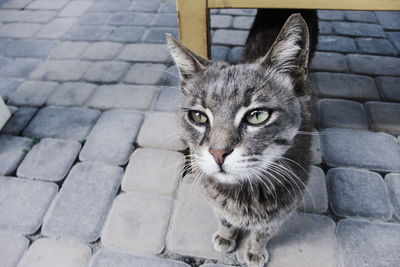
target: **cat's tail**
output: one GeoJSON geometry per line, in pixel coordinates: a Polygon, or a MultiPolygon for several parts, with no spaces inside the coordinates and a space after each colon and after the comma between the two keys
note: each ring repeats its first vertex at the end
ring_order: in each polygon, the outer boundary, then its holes
{"type": "Polygon", "coordinates": [[[301,15],[308,25],[310,37],[310,51],[309,56],[312,57],[316,47],[318,39],[318,22],[316,10],[302,10],[280,9],[258,9],[253,25],[250,31],[246,42],[244,51],[241,59],[241,63],[248,63],[253,62],[259,58],[266,55],[289,16],[295,13],[300,13],[301,15]]]}

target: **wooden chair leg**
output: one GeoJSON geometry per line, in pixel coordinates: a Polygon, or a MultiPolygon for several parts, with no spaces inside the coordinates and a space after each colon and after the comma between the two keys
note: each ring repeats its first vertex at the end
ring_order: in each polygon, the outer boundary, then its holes
{"type": "Polygon", "coordinates": [[[197,54],[203,57],[208,58],[210,49],[209,44],[209,12],[207,8],[207,0],[176,0],[177,4],[177,8],[179,29],[180,41],[188,48],[197,54]]]}

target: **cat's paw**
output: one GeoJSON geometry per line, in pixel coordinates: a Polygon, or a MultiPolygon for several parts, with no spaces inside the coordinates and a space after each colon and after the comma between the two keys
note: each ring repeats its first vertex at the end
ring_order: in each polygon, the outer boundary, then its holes
{"type": "Polygon", "coordinates": [[[263,250],[256,253],[255,252],[247,251],[244,254],[244,260],[247,266],[250,267],[264,267],[267,262],[268,262],[269,256],[269,255],[266,249],[263,250]]]}
{"type": "Polygon", "coordinates": [[[231,252],[235,249],[236,245],[236,241],[232,239],[230,239],[223,237],[217,232],[213,235],[212,240],[214,247],[215,250],[222,253],[227,253],[231,252]]]}

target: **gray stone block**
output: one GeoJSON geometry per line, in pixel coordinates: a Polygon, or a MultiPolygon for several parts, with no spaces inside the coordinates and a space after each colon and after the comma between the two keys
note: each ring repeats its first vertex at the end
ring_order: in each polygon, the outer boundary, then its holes
{"type": "Polygon", "coordinates": [[[228,15],[211,15],[210,18],[210,24],[212,28],[228,28],[232,25],[233,17],[228,15]]]}
{"type": "Polygon", "coordinates": [[[123,46],[122,44],[113,42],[98,42],[92,44],[87,48],[85,50],[82,55],[82,58],[86,59],[95,60],[110,60],[114,58],[120,51],[123,46]]]}
{"type": "Polygon", "coordinates": [[[25,8],[28,9],[37,9],[41,10],[44,9],[55,10],[59,10],[63,8],[68,2],[68,0],[50,1],[52,0],[34,0],[34,1],[25,8]]]}
{"type": "Polygon", "coordinates": [[[236,15],[241,16],[254,16],[257,12],[257,10],[255,9],[232,9],[228,8],[230,9],[222,9],[220,10],[220,14],[236,15]]]}
{"type": "Polygon", "coordinates": [[[144,38],[145,42],[152,43],[160,43],[162,44],[166,43],[166,34],[171,34],[176,40],[178,37],[178,29],[176,28],[151,28],[147,33],[144,38]]]}
{"type": "Polygon", "coordinates": [[[77,19],[71,18],[56,18],[46,25],[40,29],[36,36],[37,38],[54,39],[58,39],[64,36],[68,31],[77,21],[77,19]]]}
{"type": "Polygon", "coordinates": [[[374,13],[378,19],[378,21],[385,29],[390,30],[400,30],[400,16],[398,12],[388,12],[378,11],[374,13]]]}
{"type": "Polygon", "coordinates": [[[344,13],[343,11],[331,10],[318,10],[318,18],[324,20],[344,20],[344,13]]]}
{"type": "Polygon", "coordinates": [[[42,222],[42,219],[55,195],[58,188],[56,184],[46,182],[29,180],[25,179],[6,177],[0,177],[0,196],[2,200],[0,204],[0,227],[1,231],[17,232],[23,234],[33,234],[38,230],[42,222]]]}
{"type": "Polygon", "coordinates": [[[307,189],[305,190],[303,200],[301,204],[298,209],[298,210],[303,212],[322,213],[327,211],[328,207],[328,197],[326,181],[325,175],[321,168],[315,166],[311,166],[309,177],[309,181],[307,185],[307,189]]]}
{"type": "Polygon", "coordinates": [[[97,86],[94,84],[89,83],[73,82],[64,83],[55,89],[51,96],[47,100],[46,104],[50,105],[67,106],[81,106],[85,103],[92,93],[97,86]]]}
{"type": "Polygon", "coordinates": [[[117,85],[111,85],[101,86],[96,89],[86,104],[87,105],[94,108],[103,109],[119,108],[128,109],[134,109],[145,110],[150,108],[155,92],[155,88],[150,86],[136,86],[124,85],[121,84],[117,85]]]}
{"type": "Polygon", "coordinates": [[[9,23],[2,25],[0,28],[0,37],[19,38],[28,38],[32,37],[38,32],[41,27],[41,25],[39,24],[27,23],[9,23]]]}
{"type": "Polygon", "coordinates": [[[91,65],[84,75],[84,79],[91,82],[104,83],[113,83],[118,82],[127,72],[130,64],[116,61],[103,61],[101,62],[96,62],[91,65]]]}
{"type": "Polygon", "coordinates": [[[141,1],[137,1],[133,2],[130,8],[130,10],[134,11],[151,12],[156,12],[158,9],[160,5],[160,3],[156,1],[151,1],[139,0],[141,1]]]}
{"type": "Polygon", "coordinates": [[[313,70],[319,71],[338,72],[347,72],[348,70],[347,63],[347,59],[344,55],[336,53],[331,53],[315,52],[315,53],[311,62],[310,69],[313,70]]]}
{"type": "Polygon", "coordinates": [[[59,193],[53,202],[43,222],[42,231],[43,235],[55,238],[60,238],[74,240],[78,240],[84,242],[92,242],[98,239],[105,219],[107,215],[112,202],[117,192],[124,171],[118,167],[97,163],[79,163],[73,167],[65,181],[59,193]]]}
{"type": "Polygon", "coordinates": [[[348,37],[331,36],[321,35],[318,40],[317,49],[321,51],[343,52],[357,52],[357,48],[355,43],[353,39],[348,37]]]}
{"type": "Polygon", "coordinates": [[[174,27],[178,27],[177,16],[176,14],[157,14],[153,20],[152,25],[155,26],[174,27]]]}
{"type": "Polygon", "coordinates": [[[333,211],[336,215],[344,217],[351,216],[373,218],[388,220],[392,218],[392,212],[387,190],[384,182],[382,178],[379,174],[370,171],[347,168],[335,168],[329,170],[327,174],[328,184],[328,188],[331,206],[333,211]]]}
{"type": "Polygon", "coordinates": [[[243,53],[244,49],[243,47],[235,47],[233,48],[232,48],[228,56],[228,60],[230,63],[234,63],[234,64],[239,62],[243,53]]]}
{"type": "Polygon", "coordinates": [[[108,163],[115,165],[122,165],[126,163],[133,149],[133,144],[139,131],[143,119],[142,115],[132,111],[122,110],[111,110],[103,113],[98,120],[96,124],[91,131],[83,148],[79,156],[80,161],[96,161],[108,163]]]}
{"type": "Polygon", "coordinates": [[[368,11],[345,11],[345,15],[347,19],[348,20],[352,21],[363,22],[376,23],[376,18],[374,14],[374,12],[368,11]]]}
{"type": "Polygon", "coordinates": [[[367,102],[365,105],[369,123],[372,129],[378,131],[382,131],[394,134],[400,134],[400,104],[394,103],[371,102],[367,102]]]}
{"type": "Polygon", "coordinates": [[[161,112],[155,112],[148,115],[148,116],[145,120],[138,137],[138,141],[139,146],[147,147],[152,148],[157,148],[171,150],[183,150],[187,147],[182,142],[179,137],[179,131],[176,116],[177,115],[173,113],[161,112]]]}
{"type": "Polygon", "coordinates": [[[104,25],[108,24],[112,16],[112,13],[104,12],[87,12],[81,16],[79,22],[80,24],[91,25],[104,25]]]}
{"type": "Polygon", "coordinates": [[[128,26],[126,25],[133,26],[145,26],[150,25],[150,24],[153,19],[153,15],[151,14],[142,13],[124,12],[114,13],[109,23],[110,25],[123,26],[128,26]]]}
{"type": "Polygon", "coordinates": [[[128,251],[135,254],[155,255],[160,253],[164,250],[165,244],[165,239],[171,214],[172,202],[170,198],[164,198],[132,192],[120,194],[114,201],[101,235],[101,239],[104,246],[108,248],[128,251]],[[136,225],[141,227],[132,227],[132,225],[136,225]]]}
{"type": "Polygon", "coordinates": [[[29,240],[24,237],[20,235],[8,233],[4,232],[5,233],[0,233],[0,261],[4,267],[12,267],[16,266],[19,260],[29,245],[29,240]]]}
{"type": "Polygon", "coordinates": [[[89,11],[104,12],[109,12],[124,11],[129,10],[130,4],[131,6],[131,1],[124,1],[124,0],[116,2],[107,0],[108,1],[103,1],[94,3],[89,9],[89,11]]]}
{"type": "Polygon", "coordinates": [[[40,62],[40,60],[39,59],[27,58],[16,58],[11,61],[6,65],[0,66],[0,76],[25,78],[26,77],[37,67],[40,62]]]}
{"type": "Polygon", "coordinates": [[[146,29],[147,28],[141,27],[137,27],[123,26],[114,29],[108,39],[114,41],[132,43],[140,41],[146,29]]]}
{"type": "Polygon", "coordinates": [[[156,44],[130,44],[125,47],[119,56],[119,59],[124,60],[131,61],[160,62],[166,62],[170,57],[166,45],[156,44]]]}
{"type": "Polygon", "coordinates": [[[69,108],[50,106],[40,110],[24,131],[22,135],[26,136],[38,138],[51,137],[77,141],[85,139],[100,114],[100,112],[96,110],[84,108],[69,108]]]}
{"type": "Polygon", "coordinates": [[[394,102],[400,102],[400,78],[390,77],[379,77],[375,79],[380,95],[381,96],[383,100],[394,102]]]}
{"type": "Polygon", "coordinates": [[[125,254],[118,252],[113,252],[105,249],[101,249],[93,256],[90,267],[125,267],[138,266],[142,266],[173,267],[188,267],[190,266],[182,262],[165,259],[158,258],[154,257],[136,256],[129,254],[125,254]]]}
{"type": "Polygon", "coordinates": [[[373,79],[367,76],[353,75],[348,74],[324,73],[314,73],[310,76],[313,84],[317,90],[318,97],[323,98],[323,97],[334,98],[351,99],[364,101],[367,100],[378,100],[378,93],[373,79]]]}
{"type": "Polygon", "coordinates": [[[245,42],[248,34],[248,31],[236,30],[226,30],[222,29],[220,30],[216,30],[214,35],[213,38],[213,44],[232,45],[244,45],[245,42]]]}
{"type": "Polygon", "coordinates": [[[48,40],[28,40],[22,39],[24,40],[14,39],[3,39],[0,43],[0,54],[5,56],[12,57],[46,57],[51,49],[56,45],[56,42],[48,40]]]}
{"type": "Polygon", "coordinates": [[[229,53],[230,51],[229,47],[223,46],[212,46],[211,49],[211,58],[215,61],[226,61],[229,53]]]}
{"type": "Polygon", "coordinates": [[[181,92],[178,88],[174,88],[164,87],[166,88],[161,88],[158,93],[155,101],[153,107],[154,110],[161,111],[166,111],[173,112],[177,111],[179,103],[180,103],[182,96],[181,92]]]}
{"type": "Polygon", "coordinates": [[[64,241],[45,238],[40,238],[33,243],[23,257],[18,265],[20,267],[38,267],[51,266],[66,267],[70,266],[79,267],[85,267],[88,265],[91,254],[91,250],[89,246],[83,244],[75,243],[69,243],[64,241]]]}
{"type": "Polygon", "coordinates": [[[17,111],[13,113],[11,117],[4,126],[1,130],[2,133],[12,134],[17,135],[22,131],[36,113],[38,109],[37,108],[27,107],[22,107],[17,109],[17,111]]]}
{"type": "Polygon", "coordinates": [[[343,22],[333,22],[333,28],[336,34],[343,35],[357,36],[376,37],[385,37],[385,33],[380,25],[365,23],[343,22]]]}
{"type": "Polygon", "coordinates": [[[11,175],[15,171],[19,164],[25,156],[27,150],[28,151],[32,145],[32,139],[17,136],[5,135],[0,135],[0,163],[1,161],[0,170],[0,175],[11,175]]]}
{"type": "Polygon", "coordinates": [[[91,6],[93,2],[91,1],[72,1],[74,2],[69,2],[58,14],[59,17],[79,17],[85,13],[87,9],[91,6]]]}
{"type": "Polygon", "coordinates": [[[113,29],[112,27],[106,26],[96,25],[98,26],[86,25],[77,25],[73,27],[65,34],[64,39],[68,40],[81,41],[102,41],[107,40],[108,37],[111,33],[113,29]]]}
{"type": "Polygon", "coordinates": [[[323,21],[318,21],[318,23],[319,33],[322,34],[333,35],[334,32],[333,31],[332,23],[331,22],[323,21]]]}
{"type": "Polygon", "coordinates": [[[331,166],[349,166],[365,168],[372,170],[388,172],[393,171],[400,171],[400,148],[395,138],[387,134],[356,130],[338,129],[330,128],[321,132],[321,141],[324,158],[327,164],[331,166]]]}
{"type": "Polygon", "coordinates": [[[130,158],[122,183],[122,191],[134,191],[153,195],[173,197],[179,181],[182,177],[183,167],[184,169],[185,158],[183,154],[176,152],[152,149],[136,149],[130,158]]]}
{"type": "Polygon", "coordinates": [[[17,170],[17,176],[50,181],[61,181],[67,174],[75,160],[81,148],[81,144],[77,142],[48,138],[44,138],[30,150],[20,165],[17,170]]]}
{"type": "Polygon", "coordinates": [[[388,40],[384,39],[370,38],[357,38],[356,40],[357,44],[361,51],[362,52],[368,54],[391,55],[396,55],[397,53],[395,49],[388,40]]]}
{"type": "Polygon", "coordinates": [[[400,239],[400,225],[389,223],[372,222],[349,219],[339,221],[337,229],[337,235],[339,243],[341,247],[342,255],[342,267],[365,266],[396,266],[400,265],[400,260],[398,256],[400,252],[400,247],[396,245],[400,239]]]}
{"type": "Polygon", "coordinates": [[[237,16],[236,18],[235,16],[233,23],[233,27],[239,29],[250,29],[253,24],[254,18],[249,16],[237,16]]]}
{"type": "Polygon", "coordinates": [[[32,0],[15,0],[13,1],[8,1],[4,3],[3,3],[1,7],[4,9],[22,9],[26,7],[26,6],[32,2],[32,0]]]}
{"type": "Polygon", "coordinates": [[[9,104],[21,106],[36,106],[40,107],[45,103],[47,99],[52,93],[58,84],[53,82],[29,81],[24,83],[15,91],[10,95],[7,103],[9,104]]]}
{"type": "Polygon", "coordinates": [[[393,208],[393,212],[400,220],[400,174],[398,173],[390,173],[385,176],[385,180],[387,188],[389,193],[389,197],[391,201],[393,208]]]}
{"type": "Polygon", "coordinates": [[[324,128],[342,127],[346,128],[359,129],[368,129],[368,124],[366,115],[364,109],[363,105],[357,102],[353,101],[344,100],[328,99],[323,99],[318,102],[318,123],[319,127],[324,128]]]}
{"type": "Polygon", "coordinates": [[[88,62],[73,60],[48,60],[43,63],[37,68],[35,70],[31,75],[32,79],[44,80],[65,81],[76,81],[80,79],[84,73],[89,67],[91,64],[88,62]]]}
{"type": "Polygon", "coordinates": [[[11,93],[17,89],[22,82],[24,80],[9,78],[1,78],[0,81],[0,94],[2,97],[4,101],[6,101],[11,93]]]}
{"type": "MultiPolygon", "coordinates": [[[[316,266],[325,266],[334,267],[339,266],[340,258],[335,235],[335,223],[329,218],[325,216],[307,214],[295,213],[292,217],[288,218],[269,242],[267,247],[270,257],[268,265],[280,267],[289,266],[305,267],[316,266]]],[[[241,247],[239,253],[242,254],[241,247]]]]}
{"type": "Polygon", "coordinates": [[[386,32],[387,36],[388,36],[389,40],[391,40],[395,47],[397,48],[398,52],[400,52],[400,32],[386,32]]]}
{"type": "Polygon", "coordinates": [[[322,157],[320,140],[319,133],[318,131],[314,131],[311,135],[312,137],[311,150],[312,154],[311,163],[314,164],[320,164],[322,161],[322,157]]]}
{"type": "Polygon", "coordinates": [[[174,65],[172,66],[170,66],[165,72],[165,74],[163,80],[163,84],[167,86],[178,86],[180,81],[179,72],[176,66],[174,65]]]}
{"type": "MultiPolygon", "coordinates": [[[[2,9],[1,11],[0,9],[0,21],[7,22],[25,22],[42,23],[46,23],[48,22],[55,17],[56,13],[56,11],[44,10],[6,10],[2,9]]],[[[4,8],[4,6],[1,7],[4,8]]],[[[15,2],[17,1],[12,1],[15,2]]]]}
{"type": "Polygon", "coordinates": [[[86,48],[89,44],[90,43],[82,42],[61,42],[57,47],[52,50],[49,56],[50,58],[55,59],[78,59],[82,53],[86,48]]]}
{"type": "Polygon", "coordinates": [[[157,85],[161,84],[164,75],[167,68],[164,64],[151,64],[147,63],[143,64],[139,63],[133,65],[129,70],[124,79],[125,83],[142,84],[153,85],[157,85]]]}
{"type": "Polygon", "coordinates": [[[359,55],[353,54],[355,55],[348,55],[348,59],[350,70],[355,73],[366,74],[379,75],[383,75],[396,76],[400,75],[400,58],[392,57],[377,56],[363,55],[359,55]]]}

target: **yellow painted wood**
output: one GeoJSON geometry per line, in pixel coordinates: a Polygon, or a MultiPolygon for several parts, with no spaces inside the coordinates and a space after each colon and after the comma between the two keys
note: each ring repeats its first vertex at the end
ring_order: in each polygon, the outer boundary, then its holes
{"type": "Polygon", "coordinates": [[[209,29],[209,15],[207,7],[207,0],[177,0],[177,8],[180,39],[181,43],[197,54],[203,57],[208,58],[209,52],[209,29]]]}
{"type": "Polygon", "coordinates": [[[400,10],[400,0],[192,0],[192,2],[204,2],[208,1],[208,8],[283,8],[306,9],[326,9],[349,10],[400,10]]]}
{"type": "Polygon", "coordinates": [[[0,97],[0,129],[4,126],[8,119],[10,118],[11,114],[4,102],[1,96],[0,97]]]}

